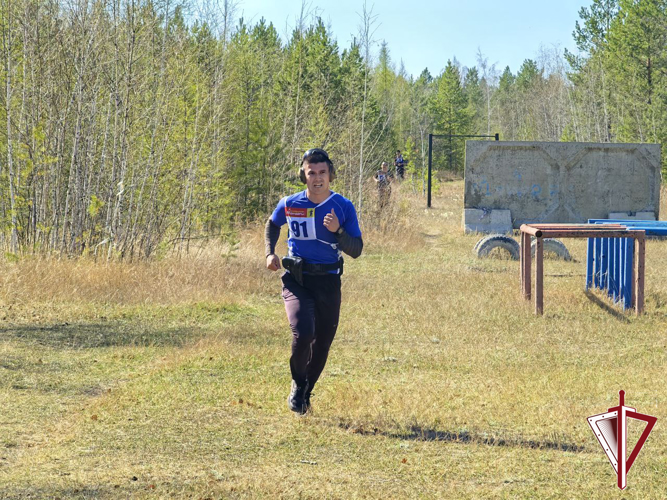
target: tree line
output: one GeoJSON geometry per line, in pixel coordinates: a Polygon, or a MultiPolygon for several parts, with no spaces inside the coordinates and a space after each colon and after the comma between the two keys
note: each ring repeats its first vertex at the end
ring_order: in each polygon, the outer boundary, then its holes
{"type": "MultiPolygon", "coordinates": [[[[407,160],[408,183],[422,191],[429,133],[488,135],[499,133],[502,140],[621,142],[661,142],[666,132],[667,6],[658,0],[595,0],[581,11],[573,32],[579,54],[542,49],[536,59],[526,59],[517,72],[497,68],[480,52],[474,67],[464,67],[452,58],[441,73],[433,76],[426,68],[416,79],[393,61],[386,43],[376,45],[373,36],[378,17],[363,8],[357,37],[342,49],[321,19],[303,12],[284,41],[275,26],[262,19],[252,24],[236,17],[233,0],[214,3],[189,0],[4,0],[0,7],[0,34],[2,41],[0,156],[0,245],[10,253],[94,254],[106,258],[147,258],[168,251],[186,252],[195,238],[229,238],[237,225],[267,214],[281,196],[298,188],[297,167],[304,149],[324,146],[336,163],[338,178],[334,188],[356,202],[363,215],[366,197],[364,185],[382,160],[391,161],[393,151],[401,148],[407,160]]],[[[438,143],[434,159],[436,168],[463,171],[464,141],[438,143]]]]}

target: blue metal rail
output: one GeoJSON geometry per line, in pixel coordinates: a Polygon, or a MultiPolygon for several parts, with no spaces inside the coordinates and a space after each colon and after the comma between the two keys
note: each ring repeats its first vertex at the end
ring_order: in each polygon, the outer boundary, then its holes
{"type": "MultiPolygon", "coordinates": [[[[634,243],[633,238],[588,238],[587,261],[586,290],[593,287],[606,291],[610,298],[625,309],[633,306],[634,298],[632,294],[633,281],[634,243]]],[[[647,236],[667,236],[667,221],[632,220],[618,219],[589,219],[588,223],[594,224],[617,223],[634,230],[644,230],[647,236]]]]}

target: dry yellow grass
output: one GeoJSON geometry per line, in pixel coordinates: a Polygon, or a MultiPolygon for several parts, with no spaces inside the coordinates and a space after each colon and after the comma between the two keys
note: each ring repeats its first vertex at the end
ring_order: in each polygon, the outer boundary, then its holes
{"type": "Polygon", "coordinates": [[[575,262],[546,262],[545,317],[535,318],[531,305],[519,300],[518,263],[503,258],[478,260],[471,253],[477,238],[460,230],[463,183],[445,183],[431,210],[405,186],[382,214],[369,205],[364,222],[365,252],[359,260],[345,262],[343,316],[327,367],[316,390],[313,413],[301,419],[287,411],[289,333],[279,292],[279,276],[264,270],[261,225],[243,231],[237,249],[209,247],[186,259],[167,258],[159,262],[131,264],[25,259],[0,265],[0,498],[551,498],[665,498],[667,436],[661,429],[667,415],[665,318],[667,314],[667,242],[648,242],[646,315],[639,318],[613,310],[604,297],[584,294],[585,244],[566,240],[575,262]],[[621,496],[614,474],[588,427],[586,418],[618,403],[618,389],[626,389],[627,404],[658,418],[658,425],[629,474],[629,488],[621,496]]]}

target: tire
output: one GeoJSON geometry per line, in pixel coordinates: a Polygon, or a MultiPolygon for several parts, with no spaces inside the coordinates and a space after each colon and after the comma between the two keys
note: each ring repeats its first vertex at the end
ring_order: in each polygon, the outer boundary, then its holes
{"type": "MultiPolygon", "coordinates": [[[[549,238],[543,238],[543,248],[544,254],[551,254],[556,256],[556,258],[568,261],[572,260],[568,250],[563,242],[557,239],[549,238]]],[[[536,249],[536,241],[534,238],[531,244],[531,256],[534,257],[536,249]]]]}
{"type": "Polygon", "coordinates": [[[485,240],[486,236],[484,237],[483,237],[476,242],[473,248],[473,252],[476,256],[477,254],[477,250],[481,242],[485,240]]]}
{"type": "Polygon", "coordinates": [[[503,233],[489,233],[484,236],[478,240],[475,244],[473,248],[473,252],[476,256],[477,255],[477,251],[480,245],[488,239],[492,237],[503,237],[506,235],[503,233]]]}
{"type": "Polygon", "coordinates": [[[473,250],[479,259],[487,257],[492,250],[496,248],[502,248],[508,252],[512,260],[519,260],[520,250],[520,244],[510,237],[500,234],[491,234],[479,240],[473,250]]]}

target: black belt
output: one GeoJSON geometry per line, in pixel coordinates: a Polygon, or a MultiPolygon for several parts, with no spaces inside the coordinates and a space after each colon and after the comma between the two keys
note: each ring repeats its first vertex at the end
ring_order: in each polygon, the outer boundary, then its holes
{"type": "Polygon", "coordinates": [[[298,257],[287,256],[282,258],[282,264],[285,269],[288,270],[299,284],[303,286],[303,272],[307,273],[311,275],[327,275],[331,271],[340,271],[336,274],[341,275],[343,272],[343,261],[342,257],[337,263],[321,264],[306,263],[302,258],[298,257]]]}
{"type": "Polygon", "coordinates": [[[342,260],[335,263],[325,264],[315,264],[304,262],[303,267],[303,271],[312,274],[327,274],[331,271],[338,270],[342,269],[342,260]]]}

